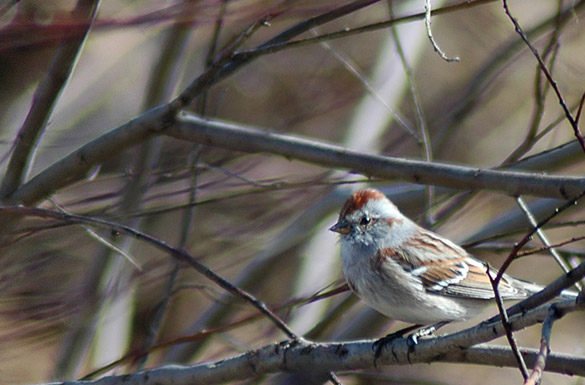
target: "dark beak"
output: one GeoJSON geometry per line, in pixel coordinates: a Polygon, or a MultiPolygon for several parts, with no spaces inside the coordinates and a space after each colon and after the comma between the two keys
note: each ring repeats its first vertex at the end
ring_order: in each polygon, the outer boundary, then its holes
{"type": "Polygon", "coordinates": [[[343,235],[347,234],[351,231],[351,227],[347,221],[343,219],[339,219],[337,223],[332,226],[329,230],[343,235]]]}

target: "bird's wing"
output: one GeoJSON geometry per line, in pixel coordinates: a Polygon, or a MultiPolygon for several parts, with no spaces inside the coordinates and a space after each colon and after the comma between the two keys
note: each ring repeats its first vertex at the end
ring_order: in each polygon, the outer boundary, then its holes
{"type": "MultiPolygon", "coordinates": [[[[401,266],[421,280],[423,286],[427,291],[439,294],[477,299],[491,299],[495,296],[492,284],[487,273],[488,266],[471,256],[463,249],[444,238],[429,232],[423,233],[428,241],[423,238],[424,247],[411,247],[417,245],[410,245],[399,253],[402,257],[401,266]],[[424,255],[413,255],[413,253],[424,253],[424,255]],[[413,263],[413,261],[426,261],[424,262],[413,263]]],[[[502,299],[521,299],[539,290],[538,286],[504,275],[498,285],[498,290],[502,299]]],[[[497,274],[496,270],[490,268],[490,274],[494,279],[497,274]]]]}

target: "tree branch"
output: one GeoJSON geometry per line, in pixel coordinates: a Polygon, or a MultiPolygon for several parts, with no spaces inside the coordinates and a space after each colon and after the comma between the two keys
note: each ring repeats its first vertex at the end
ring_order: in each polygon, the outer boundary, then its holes
{"type": "Polygon", "coordinates": [[[64,40],[55,55],[44,79],[35,92],[32,105],[25,120],[16,137],[13,150],[0,190],[0,198],[9,195],[19,186],[25,178],[32,158],[39,140],[53,111],[55,105],[72,71],[78,56],[82,48],[98,7],[99,0],[79,0],[71,15],[72,19],[81,21],[85,23],[83,29],[79,34],[68,40],[64,40]]]}
{"type": "MultiPolygon", "coordinates": [[[[374,351],[371,346],[376,340],[363,340],[354,342],[322,343],[312,343],[301,341],[289,341],[268,345],[256,350],[223,360],[189,366],[167,366],[128,375],[107,377],[94,381],[73,382],[59,383],[70,385],[135,385],[166,384],[181,385],[212,384],[257,377],[271,373],[290,372],[317,372],[374,369],[374,351]]],[[[462,359],[469,363],[491,365],[495,360],[501,365],[512,366],[516,364],[511,355],[510,350],[503,347],[471,347],[474,345],[492,340],[505,334],[501,323],[490,324],[482,323],[471,328],[452,334],[435,338],[421,339],[413,348],[407,338],[397,339],[386,345],[376,365],[408,365],[416,363],[428,363],[438,361],[451,362],[462,359]]],[[[550,354],[546,369],[567,374],[585,375],[585,357],[550,354]]],[[[547,317],[551,304],[546,304],[521,315],[511,317],[510,322],[513,330],[518,330],[542,321],[547,317]]],[[[556,304],[560,315],[584,309],[585,304],[568,301],[556,304]]],[[[521,349],[530,365],[534,363],[538,350],[521,349]]]]}
{"type": "Polygon", "coordinates": [[[338,146],[301,138],[214,120],[208,120],[192,115],[181,115],[177,123],[166,126],[165,119],[169,110],[166,105],[155,109],[95,139],[49,167],[21,187],[5,200],[5,204],[17,204],[32,205],[47,197],[55,191],[79,180],[94,166],[100,164],[115,155],[155,135],[164,134],[188,141],[244,152],[264,152],[332,168],[349,170],[369,176],[390,179],[398,178],[413,183],[434,185],[466,190],[492,190],[514,195],[530,195],[566,199],[579,195],[585,190],[585,178],[570,176],[554,176],[532,173],[475,168],[366,154],[338,146]]]}
{"type": "Polygon", "coordinates": [[[91,168],[122,152],[148,139],[163,129],[165,120],[169,110],[165,105],[151,110],[137,118],[130,121],[104,134],[76,150],[50,166],[22,186],[4,200],[4,204],[22,204],[26,206],[33,205],[46,198],[59,189],[78,181],[82,179],[91,168]]]}
{"type": "Polygon", "coordinates": [[[300,339],[290,327],[261,301],[257,299],[251,294],[228,281],[203,264],[196,258],[184,250],[175,247],[151,235],[122,224],[95,217],[74,214],[58,211],[47,210],[39,208],[18,206],[0,206],[0,214],[32,216],[42,218],[52,218],[70,224],[85,224],[108,229],[108,230],[125,234],[147,243],[169,254],[178,261],[183,262],[190,266],[204,276],[235,296],[239,297],[248,302],[262,313],[270,320],[286,335],[292,339],[300,339]]]}
{"type": "Polygon", "coordinates": [[[261,152],[270,153],[327,167],[350,170],[367,176],[388,179],[398,178],[412,183],[433,185],[468,190],[492,190],[514,195],[531,195],[567,199],[578,195],[585,191],[585,178],[568,176],[550,176],[541,174],[483,169],[420,161],[366,154],[342,147],[254,128],[240,126],[224,122],[203,119],[193,115],[183,115],[178,118],[178,124],[169,127],[165,133],[177,138],[238,151],[257,153],[261,152]]]}

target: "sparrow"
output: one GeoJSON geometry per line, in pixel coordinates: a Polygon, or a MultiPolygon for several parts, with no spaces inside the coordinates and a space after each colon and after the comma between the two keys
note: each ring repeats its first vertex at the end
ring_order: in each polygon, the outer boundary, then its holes
{"type": "MultiPolygon", "coordinates": [[[[351,195],[342,208],[337,222],[329,230],[340,234],[342,271],[348,284],[354,293],[375,310],[390,318],[418,325],[442,325],[449,322],[467,320],[477,315],[495,296],[487,270],[494,278],[498,272],[472,256],[459,246],[442,236],[423,228],[402,214],[394,204],[381,192],[371,188],[357,191],[351,195]]],[[[540,285],[504,274],[498,286],[499,294],[503,300],[521,300],[544,289],[540,285]]],[[[565,292],[564,296],[574,298],[576,294],[565,292]]]]}

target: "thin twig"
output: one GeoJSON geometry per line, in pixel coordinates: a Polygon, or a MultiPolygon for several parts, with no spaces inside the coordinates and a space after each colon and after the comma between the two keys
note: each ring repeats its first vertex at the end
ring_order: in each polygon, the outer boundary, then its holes
{"type": "Polygon", "coordinates": [[[580,120],[581,115],[585,101],[585,93],[583,93],[578,106],[578,109],[575,120],[576,120],[577,124],[580,120]]]}
{"type": "Polygon", "coordinates": [[[573,237],[569,239],[555,243],[540,247],[527,250],[521,251],[517,253],[517,257],[523,257],[529,255],[540,253],[544,251],[548,251],[552,249],[558,248],[562,246],[580,241],[585,240],[585,236],[581,236],[573,237]]]}
{"type": "MultiPolygon", "coordinates": [[[[467,119],[469,114],[476,110],[475,106],[480,103],[486,91],[510,64],[511,60],[518,56],[525,47],[524,41],[517,39],[512,39],[509,43],[504,45],[494,53],[490,55],[488,59],[474,75],[470,76],[470,80],[466,82],[462,90],[453,92],[462,96],[455,102],[452,111],[445,111],[443,122],[436,130],[439,134],[434,136],[433,143],[437,153],[437,148],[441,149],[446,144],[447,134],[467,119]]],[[[585,7],[585,2],[569,3],[565,2],[566,6],[560,15],[554,15],[537,24],[525,32],[530,39],[536,39],[545,34],[549,34],[552,28],[567,24],[579,17],[585,7]]]]}
{"type": "MultiPolygon", "coordinates": [[[[142,267],[137,260],[133,257],[127,252],[108,240],[104,237],[98,234],[88,226],[82,224],[81,228],[92,238],[107,248],[123,257],[139,271],[142,272],[142,267]]],[[[48,200],[55,206],[55,208],[64,213],[70,214],[70,212],[60,205],[52,198],[48,200]]]]}
{"type": "MultiPolygon", "coordinates": [[[[425,12],[418,13],[380,22],[369,24],[359,27],[348,27],[335,32],[326,33],[313,37],[306,38],[288,41],[277,42],[238,52],[234,54],[234,59],[248,59],[265,54],[278,52],[285,49],[294,48],[351,36],[387,28],[393,25],[408,22],[420,20],[425,18],[425,12]]],[[[466,10],[470,8],[491,3],[498,0],[478,0],[474,1],[464,1],[458,4],[437,9],[432,12],[434,15],[447,14],[452,12],[466,10]]]]}
{"type": "MultiPolygon", "coordinates": [[[[573,269],[568,273],[563,275],[545,287],[544,289],[537,293],[532,295],[507,309],[507,313],[509,317],[515,316],[517,314],[526,312],[551,300],[559,295],[562,291],[571,287],[585,276],[585,262],[582,262],[580,265],[573,269]]],[[[498,314],[484,322],[489,324],[499,320],[500,316],[498,314]]]]}
{"type": "Polygon", "coordinates": [[[533,370],[528,379],[525,379],[524,385],[533,385],[540,384],[544,370],[546,365],[546,361],[550,353],[550,344],[552,331],[552,327],[555,321],[560,318],[555,305],[553,304],[549,309],[549,311],[543,323],[541,335],[540,348],[533,367],[533,370]]]}
{"type": "Polygon", "coordinates": [[[178,260],[185,262],[206,277],[234,295],[242,298],[250,303],[261,312],[292,340],[300,338],[274,313],[262,302],[246,291],[237,287],[227,280],[223,278],[203,264],[185,250],[176,248],[161,240],[131,227],[110,221],[104,219],[81,215],[64,213],[37,208],[20,206],[0,206],[0,212],[45,218],[51,218],[70,223],[87,224],[104,228],[131,236],[137,239],[145,242],[169,254],[178,260]]]}
{"type": "Polygon", "coordinates": [[[581,194],[565,203],[564,205],[557,209],[552,213],[539,222],[524,236],[520,242],[516,243],[514,247],[500,268],[498,274],[495,279],[496,283],[499,283],[503,275],[507,269],[516,257],[519,250],[527,244],[535,233],[543,226],[555,217],[561,213],[565,210],[576,205],[579,200],[585,195],[585,190],[581,194]]]}
{"type": "Polygon", "coordinates": [[[525,382],[530,375],[525,362],[519,350],[518,345],[514,336],[507,312],[498,288],[498,282],[496,282],[492,276],[490,267],[486,262],[486,273],[489,279],[493,289],[495,301],[497,305],[502,325],[505,331],[505,334],[511,349],[516,360],[521,373],[525,382]]]}
{"type": "MultiPolygon", "coordinates": [[[[521,196],[516,197],[516,201],[523,212],[529,221],[532,227],[536,229],[536,233],[546,247],[548,247],[548,250],[555,260],[559,265],[565,273],[569,272],[571,268],[565,261],[559,253],[552,247],[550,242],[548,238],[542,229],[542,226],[538,226],[538,223],[529,208],[524,201],[521,196]]],[[[577,289],[581,290],[581,285],[577,283],[576,284],[577,289]]]]}
{"type": "Polygon", "coordinates": [[[448,62],[459,62],[461,58],[457,57],[448,57],[437,44],[432,34],[431,25],[431,12],[432,8],[431,4],[431,0],[425,0],[424,7],[425,5],[425,15],[424,20],[425,24],[425,28],[427,32],[427,35],[434,49],[440,56],[444,60],[448,62]]]}
{"type": "Polygon", "coordinates": [[[512,15],[508,6],[507,0],[503,0],[503,4],[506,14],[514,25],[516,31],[528,47],[535,57],[541,70],[550,84],[558,99],[560,105],[564,112],[566,117],[569,122],[578,141],[584,153],[585,151],[585,141],[579,129],[577,120],[573,117],[569,108],[566,103],[558,86],[547,67],[537,49],[530,42],[517,21],[512,15]]]}

